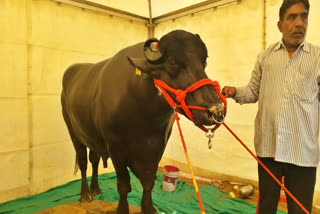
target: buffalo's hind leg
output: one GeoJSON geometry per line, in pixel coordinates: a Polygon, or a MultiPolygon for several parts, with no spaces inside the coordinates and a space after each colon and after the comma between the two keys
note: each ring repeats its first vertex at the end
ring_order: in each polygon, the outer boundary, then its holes
{"type": "Polygon", "coordinates": [[[81,180],[82,178],[81,187],[81,191],[80,202],[88,202],[92,201],[92,198],[90,194],[89,189],[86,173],[87,167],[87,148],[78,141],[74,134],[68,117],[63,108],[63,116],[67,126],[74,148],[76,152],[76,163],[79,167],[81,172],[81,180]]]}
{"type": "Polygon", "coordinates": [[[87,167],[87,151],[86,147],[80,144],[78,144],[76,149],[78,162],[81,173],[82,182],[81,185],[81,191],[80,202],[91,202],[92,200],[91,193],[90,195],[89,188],[87,178],[87,173],[86,175],[87,167]]]}
{"type": "Polygon", "coordinates": [[[100,187],[99,188],[98,177],[98,168],[100,159],[100,155],[97,153],[91,150],[90,149],[89,155],[89,159],[92,165],[92,177],[90,186],[91,192],[91,196],[93,197],[102,193],[100,187]]]}

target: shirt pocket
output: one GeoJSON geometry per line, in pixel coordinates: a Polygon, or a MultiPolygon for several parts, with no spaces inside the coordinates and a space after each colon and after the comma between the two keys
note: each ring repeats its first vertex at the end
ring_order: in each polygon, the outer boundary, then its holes
{"type": "Polygon", "coordinates": [[[292,85],[293,91],[293,95],[300,101],[308,103],[312,103],[317,96],[318,90],[319,92],[317,81],[317,72],[313,72],[317,69],[312,69],[312,66],[307,66],[304,68],[299,70],[295,77],[294,84],[292,85]]]}

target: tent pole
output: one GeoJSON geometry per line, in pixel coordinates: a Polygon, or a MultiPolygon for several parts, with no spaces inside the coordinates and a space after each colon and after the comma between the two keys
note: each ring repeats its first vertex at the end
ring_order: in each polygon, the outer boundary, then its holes
{"type": "Polygon", "coordinates": [[[154,33],[155,25],[153,23],[152,15],[152,11],[151,0],[148,0],[149,10],[149,23],[147,24],[148,30],[148,37],[150,38],[154,37],[154,33]]]}

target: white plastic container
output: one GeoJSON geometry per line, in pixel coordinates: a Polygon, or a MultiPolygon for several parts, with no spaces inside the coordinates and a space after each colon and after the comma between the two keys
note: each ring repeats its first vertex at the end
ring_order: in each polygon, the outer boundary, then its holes
{"type": "Polygon", "coordinates": [[[168,192],[174,192],[176,189],[177,180],[179,173],[179,169],[176,167],[170,165],[166,165],[164,166],[163,177],[163,182],[162,189],[168,192]]]}

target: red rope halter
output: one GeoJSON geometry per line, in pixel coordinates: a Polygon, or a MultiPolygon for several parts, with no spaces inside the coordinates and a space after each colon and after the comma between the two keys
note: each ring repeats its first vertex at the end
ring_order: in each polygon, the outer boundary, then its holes
{"type": "MultiPolygon", "coordinates": [[[[186,105],[185,100],[187,94],[192,92],[201,87],[205,85],[212,85],[215,91],[224,104],[225,109],[225,113],[226,115],[227,108],[226,99],[220,92],[220,87],[218,82],[217,81],[213,81],[207,78],[200,80],[189,87],[185,90],[175,89],[172,88],[162,81],[158,79],[153,79],[154,81],[155,86],[162,92],[165,98],[171,107],[175,109],[176,108],[182,108],[186,114],[188,118],[192,121],[194,121],[193,116],[190,110],[189,109],[203,110],[207,110],[207,108],[199,106],[192,106],[186,105]],[[176,101],[180,103],[182,104],[177,104],[171,97],[168,93],[167,91],[168,91],[176,96],[176,101]]],[[[210,131],[209,130],[203,126],[197,126],[201,129],[206,132],[210,131]]],[[[216,124],[216,125],[211,131],[213,132],[222,124],[216,124]]],[[[176,110],[180,113],[181,113],[180,110],[176,110]]]]}

